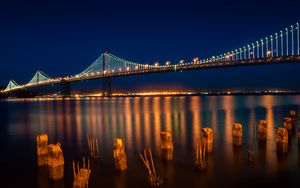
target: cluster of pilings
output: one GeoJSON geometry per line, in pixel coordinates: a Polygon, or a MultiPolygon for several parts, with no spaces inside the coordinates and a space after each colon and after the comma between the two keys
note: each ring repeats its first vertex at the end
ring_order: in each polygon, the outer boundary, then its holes
{"type": "MultiPolygon", "coordinates": [[[[284,117],[283,122],[283,127],[279,127],[276,132],[276,137],[277,151],[281,153],[287,153],[288,151],[288,146],[289,138],[293,136],[295,132],[296,122],[296,111],[292,110],[289,111],[289,115],[288,117],[284,117]]],[[[299,138],[299,125],[298,128],[298,141],[300,141],[299,138]]],[[[298,122],[299,124],[299,119],[298,122]]],[[[300,142],[298,142],[299,143],[300,145],[300,142]]]]}
{"type": "MultiPolygon", "coordinates": [[[[296,113],[294,110],[290,110],[288,116],[283,118],[283,125],[282,127],[278,127],[275,133],[275,137],[277,148],[277,152],[280,153],[287,153],[288,149],[288,147],[289,137],[290,137],[294,134],[296,125],[296,113]]],[[[242,139],[243,135],[242,130],[242,125],[239,123],[234,123],[233,125],[232,134],[233,146],[236,147],[241,147],[242,145],[242,139]]],[[[268,122],[265,120],[260,120],[258,121],[257,130],[257,134],[259,143],[265,143],[267,140],[267,126],[268,122]]],[[[250,161],[254,161],[254,150],[253,152],[252,150],[248,152],[248,157],[250,161]]],[[[298,125],[298,141],[300,147],[300,116],[299,114],[298,125]]]]}
{"type": "MultiPolygon", "coordinates": [[[[48,166],[49,172],[49,179],[58,180],[63,178],[64,166],[64,160],[62,151],[59,144],[52,144],[48,145],[48,135],[44,134],[37,135],[37,150],[38,166],[48,166]]],[[[214,138],[214,133],[212,128],[205,127],[201,129],[201,132],[195,143],[195,168],[200,171],[204,171],[207,167],[207,160],[209,156],[208,154],[213,152],[214,138]]],[[[296,123],[296,111],[291,110],[288,116],[283,118],[283,126],[278,128],[275,135],[277,148],[277,153],[286,153],[288,150],[289,137],[292,136],[295,131],[296,123]]],[[[152,151],[150,147],[146,147],[140,155],[142,161],[147,171],[147,179],[150,186],[155,187],[160,187],[163,183],[163,179],[156,172],[152,151]]],[[[89,178],[91,173],[90,164],[90,160],[86,161],[84,157],[81,168],[79,162],[75,163],[73,160],[73,170],[74,176],[73,187],[80,188],[88,187],[89,178]]],[[[114,165],[115,169],[119,171],[123,171],[127,170],[127,158],[125,150],[125,143],[122,137],[118,137],[114,139],[114,147],[113,151],[114,165]]],[[[173,145],[172,132],[168,131],[162,131],[160,134],[160,141],[161,157],[162,161],[172,161],[174,158],[174,149],[173,145]]],[[[243,127],[241,123],[232,123],[232,144],[234,148],[238,149],[242,147],[243,143],[243,127]]],[[[265,143],[267,140],[268,128],[267,130],[268,122],[265,120],[259,120],[257,126],[257,131],[253,130],[256,132],[259,143],[265,143]]],[[[88,138],[88,146],[91,158],[99,158],[99,142],[97,138],[88,138]]],[[[248,161],[254,161],[255,152],[254,149],[248,151],[248,161]]],[[[298,142],[300,147],[300,116],[299,114],[298,123],[298,142]]]]}
{"type": "Polygon", "coordinates": [[[59,143],[55,144],[49,144],[48,146],[48,135],[46,134],[39,134],[37,137],[37,156],[38,166],[48,166],[49,178],[53,180],[59,180],[63,178],[64,174],[64,159],[62,150],[59,143]]]}

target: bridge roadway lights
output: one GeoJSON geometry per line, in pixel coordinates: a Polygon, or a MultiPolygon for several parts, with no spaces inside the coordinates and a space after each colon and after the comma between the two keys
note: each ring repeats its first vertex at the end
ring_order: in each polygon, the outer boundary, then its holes
{"type": "Polygon", "coordinates": [[[102,93],[104,97],[108,97],[112,95],[111,88],[111,77],[109,76],[107,77],[103,77],[103,84],[102,93]]]}
{"type": "Polygon", "coordinates": [[[61,95],[64,97],[69,97],[71,94],[71,83],[69,82],[62,82],[61,87],[61,95]]]}

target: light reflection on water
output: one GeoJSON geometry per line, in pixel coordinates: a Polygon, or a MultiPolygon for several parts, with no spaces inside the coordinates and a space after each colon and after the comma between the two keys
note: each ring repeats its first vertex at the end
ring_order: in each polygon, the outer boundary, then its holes
{"type": "MultiPolygon", "coordinates": [[[[4,102],[0,103],[7,114],[6,121],[4,133],[7,139],[17,142],[25,140],[21,145],[34,151],[36,135],[43,132],[48,134],[51,142],[61,142],[66,160],[72,160],[88,154],[87,147],[87,136],[99,137],[101,154],[100,160],[107,169],[112,162],[113,138],[119,136],[124,137],[129,164],[136,164],[139,159],[138,154],[146,146],[151,146],[156,156],[160,156],[160,131],[166,130],[172,131],[175,150],[175,159],[173,165],[160,164],[163,174],[170,180],[175,181],[168,185],[184,185],[176,183],[176,177],[181,177],[182,182],[188,181],[191,186],[200,184],[189,182],[189,180],[195,180],[199,174],[192,169],[194,146],[195,141],[200,135],[201,127],[212,127],[214,131],[215,144],[213,154],[209,157],[207,174],[204,176],[211,181],[221,174],[229,173],[223,177],[231,176],[246,177],[250,175],[244,171],[251,170],[247,165],[247,150],[254,145],[253,139],[254,135],[253,122],[257,123],[259,119],[266,119],[268,123],[267,142],[265,146],[255,147],[258,152],[256,165],[253,172],[259,174],[262,169],[269,174],[276,174],[280,170],[288,170],[287,166],[279,169],[275,140],[275,128],[282,125],[282,120],[291,108],[299,111],[300,96],[207,96],[203,97],[193,96],[191,97],[137,97],[78,100],[65,100],[4,102]],[[232,146],[232,126],[233,122],[241,122],[243,126],[243,148],[236,152],[232,146]]],[[[298,151],[296,137],[292,138],[291,150],[286,165],[299,174],[298,151]]],[[[135,182],[144,182],[145,172],[141,165],[129,166],[135,174],[137,171],[140,175],[135,175],[135,182]]],[[[70,170],[66,170],[66,185],[70,185],[72,178],[70,170]]],[[[134,184],[129,170],[127,174],[126,185],[134,184]]],[[[215,186],[219,184],[204,181],[204,185],[215,186]]],[[[91,185],[101,184],[100,180],[93,179],[91,185]]],[[[235,185],[235,179],[231,178],[228,184],[235,185]]],[[[114,174],[112,173],[109,180],[114,181],[114,174]]],[[[105,185],[111,185],[108,180],[105,185]]],[[[67,164],[65,168],[71,168],[67,164]]]]}

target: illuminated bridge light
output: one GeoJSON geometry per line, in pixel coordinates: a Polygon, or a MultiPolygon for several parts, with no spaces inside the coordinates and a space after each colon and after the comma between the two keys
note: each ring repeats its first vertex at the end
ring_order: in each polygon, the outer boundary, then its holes
{"type": "Polygon", "coordinates": [[[192,58],[194,59],[192,60],[194,64],[198,62],[199,60],[199,58],[198,57],[194,57],[196,58],[192,58]]]}

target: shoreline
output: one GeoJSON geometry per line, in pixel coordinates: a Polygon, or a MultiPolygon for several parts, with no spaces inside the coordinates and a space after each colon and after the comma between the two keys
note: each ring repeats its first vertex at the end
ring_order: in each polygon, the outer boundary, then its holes
{"type": "Polygon", "coordinates": [[[47,96],[25,97],[14,97],[0,98],[1,102],[2,101],[13,99],[30,99],[28,100],[35,99],[44,99],[48,100],[53,99],[78,100],[76,99],[88,99],[109,98],[116,98],[137,97],[176,97],[203,96],[264,96],[268,95],[277,96],[289,96],[300,95],[300,91],[239,91],[235,92],[221,91],[217,91],[215,92],[175,92],[171,93],[159,92],[150,94],[146,93],[116,93],[111,96],[107,97],[107,96],[104,97],[100,94],[87,94],[77,95],[79,94],[68,96],[62,96],[58,95],[52,96],[47,96]]]}

